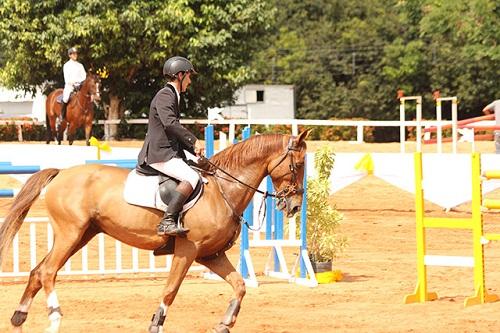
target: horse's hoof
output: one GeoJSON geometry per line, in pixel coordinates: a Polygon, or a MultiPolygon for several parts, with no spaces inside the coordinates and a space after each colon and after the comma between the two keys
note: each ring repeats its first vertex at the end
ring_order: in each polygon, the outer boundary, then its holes
{"type": "Polygon", "coordinates": [[[217,324],[219,325],[215,326],[211,332],[214,333],[230,333],[230,331],[229,329],[226,325],[222,324],[217,324]]]}
{"type": "Polygon", "coordinates": [[[150,326],[149,329],[149,333],[164,333],[164,329],[163,326],[158,326],[154,325],[156,326],[150,326]]]}

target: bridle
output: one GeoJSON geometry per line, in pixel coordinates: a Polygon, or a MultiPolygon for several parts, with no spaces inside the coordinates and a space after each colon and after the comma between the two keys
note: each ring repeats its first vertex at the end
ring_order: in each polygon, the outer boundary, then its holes
{"type": "Polygon", "coordinates": [[[236,214],[233,206],[226,196],[222,188],[216,178],[223,178],[215,174],[217,170],[221,172],[238,183],[263,195],[263,198],[260,206],[259,213],[263,206],[265,207],[264,202],[267,197],[271,197],[275,198],[278,209],[283,209],[286,205],[286,199],[291,196],[297,194],[302,194],[304,191],[303,187],[297,183],[297,173],[298,167],[293,157],[293,151],[300,151],[300,147],[296,145],[293,140],[293,135],[289,140],[286,151],[285,151],[280,159],[271,169],[267,175],[271,175],[273,171],[287,159],[287,157],[290,157],[289,171],[292,175],[291,182],[279,191],[270,193],[267,191],[263,191],[238,179],[209,160],[205,159],[206,162],[213,167],[216,171],[210,174],[214,176],[224,200],[232,210],[233,215],[239,219],[242,224],[246,224],[248,228],[253,230],[243,218],[241,215],[236,214]]]}
{"type": "MultiPolygon", "coordinates": [[[[85,100],[90,102],[91,104],[94,100],[94,95],[98,97],[100,97],[100,89],[99,87],[100,83],[94,76],[92,79],[94,83],[96,89],[94,93],[91,93],[89,88],[85,96],[85,100]]],[[[85,107],[83,106],[78,98],[76,98],[76,102],[78,106],[82,111],[83,109],[86,114],[88,111],[87,107],[88,103],[85,103],[85,107]]],[[[91,78],[87,77],[85,81],[84,80],[82,86],[86,83],[84,82],[91,79],[91,78]]],[[[79,89],[78,93],[82,92],[79,89]]]]}
{"type": "MultiPolygon", "coordinates": [[[[279,199],[285,199],[290,196],[297,194],[302,194],[304,191],[303,187],[297,183],[297,171],[298,167],[294,160],[292,151],[300,151],[300,147],[296,146],[293,141],[294,137],[291,137],[287,146],[287,150],[283,154],[281,158],[271,169],[268,173],[270,176],[274,170],[288,157],[290,157],[289,169],[292,176],[291,182],[279,191],[270,193],[267,191],[263,191],[240,180],[221,168],[216,165],[206,158],[206,160],[212,167],[218,170],[238,183],[257,192],[258,193],[262,194],[265,198],[269,196],[279,199]]],[[[214,172],[213,174],[216,178],[217,177],[214,172]]]]}
{"type": "Polygon", "coordinates": [[[292,176],[291,182],[287,184],[284,188],[277,192],[271,195],[272,196],[278,199],[278,205],[288,197],[297,194],[302,194],[304,191],[303,187],[297,183],[297,170],[298,168],[293,156],[293,151],[300,151],[300,147],[294,144],[293,137],[291,137],[288,143],[286,152],[284,153],[282,158],[279,161],[268,173],[269,175],[288,157],[290,157],[289,169],[292,176]]]}

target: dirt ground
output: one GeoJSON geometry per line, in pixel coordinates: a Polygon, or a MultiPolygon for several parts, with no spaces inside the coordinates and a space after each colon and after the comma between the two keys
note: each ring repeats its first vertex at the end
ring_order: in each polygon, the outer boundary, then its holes
{"type": "MultiPolygon", "coordinates": [[[[390,185],[373,176],[369,176],[338,192],[331,198],[332,202],[344,215],[342,231],[350,241],[345,254],[335,262],[335,269],[340,269],[344,276],[343,281],[311,288],[296,285],[263,276],[264,263],[269,252],[265,249],[251,250],[260,285],[256,288],[248,288],[236,325],[230,332],[293,333],[310,332],[500,332],[500,302],[463,308],[463,300],[474,293],[473,273],[471,268],[432,267],[428,269],[429,290],[438,292],[439,300],[420,304],[403,304],[404,296],[413,292],[416,281],[415,211],[413,195],[390,185]]],[[[146,332],[151,316],[158,306],[161,292],[166,280],[166,274],[137,275],[125,277],[107,277],[61,278],[56,285],[59,300],[64,314],[61,331],[66,333],[111,332],[146,332]]],[[[231,297],[230,287],[223,282],[209,281],[192,274],[183,283],[176,299],[169,311],[165,327],[167,332],[204,332],[218,322],[223,314],[231,297]]],[[[472,255],[471,232],[454,230],[432,230],[427,233],[428,252],[432,254],[451,255],[472,255]]],[[[9,320],[23,292],[26,280],[0,279],[0,332],[10,332],[9,320]]],[[[492,243],[486,247],[486,285],[490,293],[500,293],[500,245],[492,243]]],[[[32,305],[24,332],[40,332],[48,324],[43,291],[32,305]]],[[[431,216],[445,216],[460,217],[469,216],[470,206],[464,204],[448,214],[435,205],[426,202],[426,215],[431,216]]],[[[484,219],[486,231],[499,231],[500,214],[487,212],[484,219]]],[[[39,201],[31,212],[30,216],[43,216],[43,201],[39,201]]],[[[11,199],[0,199],[0,216],[4,216],[11,199]]],[[[233,264],[237,263],[238,247],[230,251],[233,264]]],[[[2,175],[0,186],[11,185],[12,180],[2,175]]]]}

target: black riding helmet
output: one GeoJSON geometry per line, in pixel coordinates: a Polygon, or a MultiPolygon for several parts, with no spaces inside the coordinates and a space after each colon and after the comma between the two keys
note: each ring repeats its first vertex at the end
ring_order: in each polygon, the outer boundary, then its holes
{"type": "Polygon", "coordinates": [[[175,56],[170,58],[164,63],[163,70],[163,74],[169,78],[173,79],[179,72],[190,72],[195,74],[197,73],[194,68],[191,62],[187,59],[183,57],[179,56],[175,56]]]}
{"type": "Polygon", "coordinates": [[[78,51],[76,47],[70,47],[68,50],[68,56],[74,53],[78,53],[78,51]]]}

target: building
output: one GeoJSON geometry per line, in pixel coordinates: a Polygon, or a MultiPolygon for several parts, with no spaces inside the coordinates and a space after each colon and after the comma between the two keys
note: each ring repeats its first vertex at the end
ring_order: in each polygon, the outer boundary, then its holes
{"type": "Polygon", "coordinates": [[[295,98],[293,85],[275,85],[254,84],[244,86],[235,93],[235,101],[234,105],[209,110],[209,118],[216,119],[221,117],[225,119],[291,119],[295,118],[295,98]]]}
{"type": "Polygon", "coordinates": [[[25,93],[21,91],[8,90],[0,87],[0,119],[13,118],[21,118],[25,117],[32,118],[39,121],[45,121],[45,101],[46,97],[41,92],[37,92],[33,97],[30,93],[25,93]]]}

